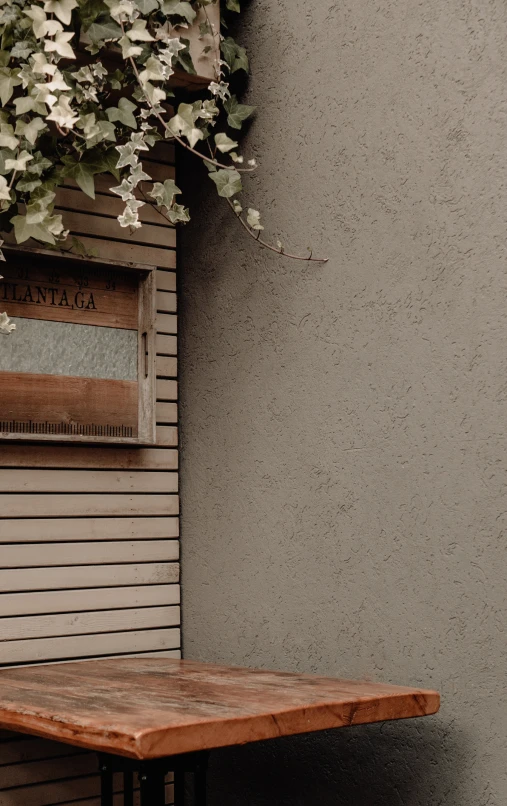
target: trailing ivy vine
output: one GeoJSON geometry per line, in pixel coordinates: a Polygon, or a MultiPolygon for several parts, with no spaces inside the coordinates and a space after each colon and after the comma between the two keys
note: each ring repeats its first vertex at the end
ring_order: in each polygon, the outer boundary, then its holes
{"type": "MultiPolygon", "coordinates": [[[[238,197],[243,188],[243,175],[255,169],[255,160],[246,160],[239,152],[237,136],[256,108],[240,103],[229,87],[232,73],[249,70],[246,50],[213,26],[208,11],[219,0],[33,0],[0,0],[0,232],[13,231],[18,245],[30,238],[54,248],[68,239],[61,215],[54,212],[55,189],[70,177],[86,195],[95,198],[95,175],[110,174],[112,191],[126,203],[118,219],[121,227],[140,228],[139,209],[148,199],[137,191],[141,182],[149,184],[148,195],[171,224],[189,221],[189,210],[177,201],[181,191],[172,179],[155,183],[143,167],[143,155],[160,139],[176,141],[206,164],[211,181],[250,235],[272,251],[302,260],[316,260],[311,256],[289,255],[279,241],[275,246],[263,240],[260,213],[252,208],[244,209],[238,197]],[[211,42],[202,48],[216,58],[216,77],[210,83],[205,98],[173,105],[171,78],[177,69],[195,74],[186,33],[199,14],[201,40],[211,42]]],[[[239,0],[226,0],[226,12],[239,13],[239,0]]],[[[0,332],[9,331],[10,323],[0,316],[0,332]]]]}

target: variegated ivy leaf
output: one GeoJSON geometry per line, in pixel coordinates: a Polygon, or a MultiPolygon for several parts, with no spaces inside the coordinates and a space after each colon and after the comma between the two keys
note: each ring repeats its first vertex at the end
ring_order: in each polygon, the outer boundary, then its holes
{"type": "Polygon", "coordinates": [[[209,91],[214,95],[224,101],[230,97],[229,85],[224,82],[211,82],[209,85],[209,91]]]}
{"type": "Polygon", "coordinates": [[[144,85],[149,81],[166,81],[174,72],[171,67],[165,65],[155,56],[150,56],[145,63],[145,69],[141,72],[139,77],[142,84],[144,85]]]}
{"type": "Polygon", "coordinates": [[[121,146],[116,146],[116,150],[119,152],[120,156],[116,165],[117,169],[128,166],[134,167],[139,163],[139,158],[136,153],[136,146],[131,142],[129,142],[121,146]]]}
{"type": "Polygon", "coordinates": [[[2,122],[0,125],[0,147],[9,149],[13,150],[17,148],[19,144],[19,140],[14,135],[14,130],[12,126],[8,124],[2,122]]]}
{"type": "Polygon", "coordinates": [[[72,129],[77,121],[78,117],[70,105],[69,99],[65,95],[61,95],[58,100],[58,103],[52,107],[52,112],[47,116],[47,120],[55,121],[61,128],[68,129],[72,129]]]}
{"type": "Polygon", "coordinates": [[[42,39],[46,34],[46,28],[47,16],[44,10],[39,6],[33,5],[28,9],[22,12],[32,20],[32,25],[35,37],[38,39],[42,39]]]}
{"type": "Polygon", "coordinates": [[[142,132],[131,133],[130,141],[134,149],[140,151],[148,151],[149,149],[145,142],[145,136],[142,132]]]}
{"type": "Polygon", "coordinates": [[[133,23],[131,28],[127,32],[127,37],[132,41],[143,41],[145,42],[154,41],[154,37],[151,35],[147,29],[147,24],[146,20],[137,19],[133,23]]]}
{"type": "Polygon", "coordinates": [[[168,209],[172,207],[175,196],[181,193],[181,191],[172,179],[167,179],[163,183],[155,182],[152,189],[148,194],[150,196],[157,201],[158,206],[167,208],[168,209]]]}
{"type": "Polygon", "coordinates": [[[143,88],[144,92],[150,103],[153,107],[157,108],[161,102],[166,99],[166,94],[163,90],[156,87],[147,81],[143,88]]]}
{"type": "Polygon", "coordinates": [[[18,71],[7,67],[0,67],[0,101],[3,107],[7,105],[14,92],[14,88],[22,83],[22,79],[18,75],[18,71]]]}
{"type": "Polygon", "coordinates": [[[126,179],[124,179],[119,186],[114,187],[110,188],[111,192],[121,197],[122,201],[126,201],[134,198],[132,191],[134,186],[126,179]]]}
{"type": "Polygon", "coordinates": [[[122,215],[118,216],[118,221],[121,227],[129,227],[135,229],[141,227],[141,222],[139,222],[139,217],[138,213],[130,208],[127,202],[127,207],[122,215]]]}
{"type": "Polygon", "coordinates": [[[223,169],[209,173],[209,176],[215,184],[217,189],[218,195],[225,198],[231,198],[242,190],[241,175],[234,169],[229,170],[223,169]]]}
{"type": "Polygon", "coordinates": [[[188,24],[192,24],[195,20],[196,14],[190,3],[183,0],[165,0],[162,4],[162,12],[167,16],[176,16],[185,19],[188,24]]]}
{"type": "Polygon", "coordinates": [[[142,14],[147,15],[153,11],[159,8],[160,6],[159,0],[135,0],[135,4],[142,14]]]}
{"type": "Polygon", "coordinates": [[[141,163],[138,163],[134,169],[130,171],[129,180],[130,184],[135,187],[142,181],[151,181],[151,176],[144,171],[141,163]]]}
{"type": "Polygon", "coordinates": [[[222,153],[226,153],[230,151],[238,146],[238,142],[234,141],[230,138],[224,133],[217,133],[215,136],[215,142],[218,150],[222,153]]]}
{"type": "Polygon", "coordinates": [[[44,4],[44,10],[49,13],[54,15],[66,25],[70,25],[72,16],[72,10],[78,6],[77,0],[47,0],[44,4]]]}
{"type": "Polygon", "coordinates": [[[72,89],[66,83],[62,74],[58,69],[50,81],[43,84],[39,83],[35,85],[38,89],[44,88],[48,90],[52,93],[56,91],[64,91],[68,92],[72,89]]]}
{"type": "Polygon", "coordinates": [[[4,176],[0,176],[0,200],[11,201],[11,196],[7,180],[4,176]]]}
{"type": "Polygon", "coordinates": [[[23,115],[33,110],[36,102],[34,98],[30,96],[21,96],[18,98],[14,99],[14,103],[16,111],[17,116],[23,115]]]}
{"type": "Polygon", "coordinates": [[[244,162],[244,157],[240,155],[239,155],[235,152],[231,152],[229,155],[232,160],[236,163],[241,164],[244,162]]]}
{"type": "Polygon", "coordinates": [[[69,42],[74,36],[74,32],[66,32],[60,31],[56,33],[54,40],[50,39],[44,39],[44,49],[48,52],[55,52],[61,57],[69,59],[75,59],[75,54],[69,42]]]}
{"type": "Polygon", "coordinates": [[[31,63],[33,72],[39,74],[43,74],[54,75],[57,69],[57,65],[53,63],[49,63],[44,53],[35,53],[31,58],[31,63]]]}
{"type": "Polygon", "coordinates": [[[133,129],[137,129],[137,121],[133,113],[137,106],[128,99],[124,97],[118,101],[118,107],[110,107],[105,111],[110,122],[114,122],[118,121],[124,125],[133,129]]]}
{"type": "Polygon", "coordinates": [[[237,215],[241,214],[243,210],[242,206],[238,200],[233,200],[233,203],[232,201],[234,211],[237,215]]]}
{"type": "MultiPolygon", "coordinates": [[[[0,314],[0,333],[7,335],[11,333],[12,331],[16,329],[16,325],[9,320],[8,314],[4,312],[0,314]]],[[[2,257],[1,259],[5,260],[2,252],[2,257]]]]}
{"type": "Polygon", "coordinates": [[[31,120],[27,123],[22,120],[18,120],[16,126],[16,134],[24,137],[31,145],[35,145],[40,132],[47,128],[43,118],[37,117],[31,120]]]}
{"type": "Polygon", "coordinates": [[[168,211],[167,215],[172,224],[182,223],[186,223],[190,221],[190,217],[189,210],[183,206],[178,204],[174,204],[168,211]]]}
{"type": "Polygon", "coordinates": [[[247,216],[247,222],[251,229],[257,231],[261,231],[265,229],[260,222],[260,213],[256,210],[248,207],[247,216]]]}
{"type": "Polygon", "coordinates": [[[131,0],[104,0],[105,4],[109,7],[110,11],[111,17],[118,22],[124,22],[132,20],[136,16],[138,16],[139,12],[135,3],[131,0]]]}
{"type": "Polygon", "coordinates": [[[134,58],[142,54],[142,47],[132,44],[130,39],[126,36],[122,36],[118,43],[122,49],[122,56],[125,60],[130,58],[134,58]]]}
{"type": "Polygon", "coordinates": [[[33,156],[24,149],[16,158],[12,159],[7,159],[5,162],[5,167],[7,171],[11,170],[18,171],[24,171],[29,161],[33,160],[33,156]]]}
{"type": "Polygon", "coordinates": [[[177,114],[169,120],[168,127],[171,132],[179,136],[184,136],[188,141],[191,147],[195,147],[198,141],[204,138],[203,132],[195,125],[199,115],[199,109],[195,109],[193,104],[183,103],[179,105],[177,114]]]}

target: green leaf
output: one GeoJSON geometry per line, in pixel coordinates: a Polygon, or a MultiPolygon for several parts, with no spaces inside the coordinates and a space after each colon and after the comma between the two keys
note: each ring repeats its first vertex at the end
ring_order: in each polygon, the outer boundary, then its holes
{"type": "Polygon", "coordinates": [[[138,107],[128,99],[122,96],[118,103],[118,107],[111,107],[105,110],[110,123],[118,121],[124,125],[133,129],[137,129],[137,122],[133,112],[138,107]]]}
{"type": "Polygon", "coordinates": [[[245,49],[236,43],[232,37],[228,37],[221,42],[221,50],[223,57],[230,69],[231,73],[233,73],[241,69],[248,73],[249,69],[249,64],[247,54],[245,49]]]}
{"type": "Polygon", "coordinates": [[[215,184],[217,188],[218,195],[225,198],[230,198],[240,192],[242,189],[241,175],[234,169],[231,170],[221,169],[216,172],[208,174],[215,184]]]}
{"type": "Polygon", "coordinates": [[[180,37],[180,42],[185,46],[183,50],[179,51],[176,56],[176,63],[180,65],[188,74],[193,75],[197,75],[197,72],[194,66],[190,52],[190,44],[189,40],[184,38],[180,37]]]}
{"type": "Polygon", "coordinates": [[[103,0],[78,0],[79,4],[79,15],[84,29],[87,30],[92,23],[96,21],[98,17],[108,13],[108,9],[103,0]]]}
{"type": "Polygon", "coordinates": [[[61,159],[66,165],[65,176],[74,179],[84,193],[95,200],[95,190],[94,177],[96,166],[83,161],[79,162],[75,162],[72,157],[65,157],[61,159]]]}
{"type": "Polygon", "coordinates": [[[224,108],[228,115],[228,123],[230,127],[239,130],[240,130],[244,121],[251,117],[256,112],[256,107],[240,104],[234,95],[229,99],[224,102],[224,108]]]}
{"type": "Polygon", "coordinates": [[[26,216],[17,215],[11,219],[14,229],[16,241],[18,244],[22,243],[31,238],[48,243],[54,244],[55,240],[52,234],[40,224],[29,224],[26,216]]]}
{"type": "Polygon", "coordinates": [[[233,11],[237,13],[240,13],[241,9],[240,8],[239,0],[227,0],[226,4],[226,8],[231,11],[233,11]]]}
{"type": "Polygon", "coordinates": [[[184,0],[165,0],[162,4],[162,13],[168,16],[176,16],[185,19],[188,24],[192,24],[196,16],[196,13],[189,2],[185,2],[184,0]]]}
{"type": "Polygon", "coordinates": [[[107,14],[101,14],[90,26],[87,30],[87,33],[93,43],[97,43],[105,41],[120,39],[122,35],[122,28],[107,14]]]}

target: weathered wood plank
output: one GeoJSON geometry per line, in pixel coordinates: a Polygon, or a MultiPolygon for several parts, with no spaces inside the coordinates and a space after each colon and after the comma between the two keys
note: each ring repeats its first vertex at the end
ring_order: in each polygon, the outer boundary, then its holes
{"type": "MultiPolygon", "coordinates": [[[[91,199],[77,187],[62,187],[57,190],[56,211],[69,210],[78,211],[106,217],[116,217],[124,213],[125,205],[117,195],[97,193],[95,199],[91,199]]],[[[170,226],[153,205],[147,203],[138,210],[140,220],[144,223],[148,223],[161,226],[170,226]]]]}
{"type": "Polygon", "coordinates": [[[72,748],[68,747],[66,759],[56,758],[30,762],[22,765],[15,764],[0,766],[0,789],[30,785],[45,782],[56,778],[87,775],[95,775],[97,771],[97,761],[93,754],[83,752],[70,754],[72,748]]]}
{"type": "Polygon", "coordinates": [[[158,291],[176,292],[176,274],[177,273],[158,269],[156,273],[156,287],[158,291]]]}
{"type": "Polygon", "coordinates": [[[155,341],[156,347],[156,351],[157,355],[177,356],[177,338],[176,336],[160,334],[157,333],[155,341]]]}
{"type": "Polygon", "coordinates": [[[64,495],[27,493],[25,494],[0,494],[0,511],[5,518],[38,518],[51,517],[56,511],[61,517],[112,516],[124,516],[147,515],[162,516],[177,515],[179,510],[178,495],[112,494],[106,495],[77,493],[64,495]]]}
{"type": "Polygon", "coordinates": [[[0,747],[0,766],[15,764],[20,764],[24,762],[59,758],[65,756],[88,753],[87,751],[78,749],[68,745],[43,739],[38,739],[34,737],[26,737],[21,734],[16,734],[12,733],[10,739],[6,741],[2,741],[0,747]]]}
{"type": "MultiPolygon", "coordinates": [[[[23,467],[56,469],[60,468],[79,469],[101,469],[162,470],[175,471],[178,467],[178,451],[169,449],[146,448],[104,447],[98,445],[77,447],[72,446],[35,444],[18,444],[6,443],[0,447],[0,467],[19,468],[23,467]]],[[[164,358],[169,361],[177,359],[164,358]]]]}
{"type": "Polygon", "coordinates": [[[180,603],[180,589],[178,584],[159,585],[152,584],[127,587],[94,588],[92,595],[89,589],[61,590],[42,592],[38,591],[26,593],[0,593],[0,617],[33,615],[55,613],[68,613],[88,611],[90,607],[90,600],[93,595],[93,609],[104,610],[139,607],[150,607],[176,605],[180,603]]]}
{"type": "Polygon", "coordinates": [[[178,491],[178,472],[144,471],[88,470],[7,469],[0,470],[0,493],[12,492],[17,493],[68,493],[72,492],[93,493],[173,493],[178,491]]]}
{"type": "Polygon", "coordinates": [[[176,253],[174,249],[164,248],[159,248],[116,241],[107,241],[97,238],[80,235],[79,240],[92,255],[106,261],[113,260],[125,262],[140,263],[150,266],[172,269],[176,269],[176,253]]]}
{"type": "Polygon", "coordinates": [[[177,357],[161,356],[157,356],[156,363],[156,373],[157,377],[173,378],[177,377],[177,357]]]}
{"type": "Polygon", "coordinates": [[[51,518],[29,519],[0,519],[0,543],[19,542],[32,542],[124,540],[134,540],[172,538],[179,536],[179,524],[178,517],[170,517],[106,518],[51,518]]]}
{"type": "Polygon", "coordinates": [[[179,563],[143,563],[133,564],[71,567],[16,569],[0,570],[0,588],[3,592],[44,591],[64,589],[119,587],[128,586],[173,584],[179,581],[179,563]]]}
{"type": "Polygon", "coordinates": [[[79,238],[83,235],[92,235],[98,238],[108,239],[135,244],[146,244],[150,246],[157,246],[174,248],[176,244],[176,233],[174,228],[169,226],[157,226],[146,223],[141,227],[133,231],[129,227],[123,228],[115,218],[106,218],[96,215],[88,215],[81,212],[65,210],[62,214],[64,226],[79,238]]]}
{"type": "Polygon", "coordinates": [[[49,434],[60,424],[77,424],[83,427],[93,426],[104,430],[104,436],[110,427],[124,427],[132,437],[138,436],[138,383],[131,381],[123,381],[10,372],[0,372],[0,431],[23,433],[20,426],[11,423],[27,423],[26,432],[30,434],[29,423],[41,424],[49,434]]]}
{"type": "Polygon", "coordinates": [[[177,427],[173,426],[156,426],[156,441],[158,445],[175,446],[178,444],[178,431],[177,427]]]}
{"type": "Polygon", "coordinates": [[[148,562],[165,562],[179,560],[179,540],[137,541],[92,542],[88,543],[73,542],[69,543],[48,543],[3,545],[0,551],[0,569],[14,568],[49,567],[72,565],[97,565],[148,562]]]}
{"type": "Polygon", "coordinates": [[[1,637],[0,648],[3,642],[66,636],[149,629],[159,629],[178,626],[180,622],[180,610],[178,606],[164,607],[143,607],[135,609],[74,613],[58,615],[3,618],[0,622],[1,637]]]}
{"type": "Polygon", "coordinates": [[[170,314],[158,313],[156,319],[156,329],[158,334],[175,335],[177,334],[177,316],[170,314]]]}
{"type": "Polygon", "coordinates": [[[156,384],[156,398],[160,401],[177,401],[178,397],[178,382],[174,380],[157,379],[156,384]]]}
{"type": "Polygon", "coordinates": [[[157,311],[164,313],[176,313],[177,307],[176,294],[171,292],[158,290],[157,292],[156,299],[157,311]]]}
{"type": "Polygon", "coordinates": [[[76,658],[85,657],[90,654],[96,655],[138,651],[151,651],[159,649],[174,649],[180,646],[180,631],[176,628],[145,630],[62,637],[0,642],[0,663],[5,664],[32,662],[62,658],[76,658]]]}
{"type": "Polygon", "coordinates": [[[160,402],[156,402],[156,422],[161,425],[174,424],[178,422],[178,408],[176,403],[160,402]]]}

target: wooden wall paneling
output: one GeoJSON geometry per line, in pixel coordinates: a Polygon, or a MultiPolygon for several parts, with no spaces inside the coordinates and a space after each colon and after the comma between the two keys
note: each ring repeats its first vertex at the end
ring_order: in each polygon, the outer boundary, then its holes
{"type": "Polygon", "coordinates": [[[174,538],[179,536],[179,522],[175,512],[175,517],[161,517],[75,518],[4,519],[0,519],[0,542],[48,542],[59,541],[132,540],[174,538]]]}
{"type": "MultiPolygon", "coordinates": [[[[33,591],[26,593],[0,593],[0,618],[13,616],[39,615],[90,611],[90,589],[63,589],[48,591],[33,591]]],[[[93,611],[123,609],[141,607],[171,606],[180,604],[181,593],[179,584],[160,584],[134,585],[126,587],[97,588],[93,589],[93,611]]]]}
{"type": "MultiPolygon", "coordinates": [[[[25,442],[5,442],[0,445],[0,665],[44,663],[107,656],[180,657],[179,514],[178,486],[177,365],[176,231],[165,222],[153,205],[147,204],[139,211],[144,227],[133,234],[117,225],[115,218],[123,211],[123,203],[109,190],[116,182],[110,177],[96,177],[96,200],[88,199],[70,180],[58,192],[57,203],[65,222],[93,257],[119,263],[129,262],[158,267],[152,276],[156,290],[151,349],[156,375],[156,444],[152,447],[25,442]]],[[[94,756],[66,746],[0,731],[0,806],[99,806],[99,783],[94,756]]],[[[142,165],[157,182],[175,176],[173,147],[161,142],[142,165]]],[[[121,806],[121,777],[115,779],[115,806],[121,806]]],[[[168,779],[167,802],[172,802],[172,785],[168,779]]]]}

